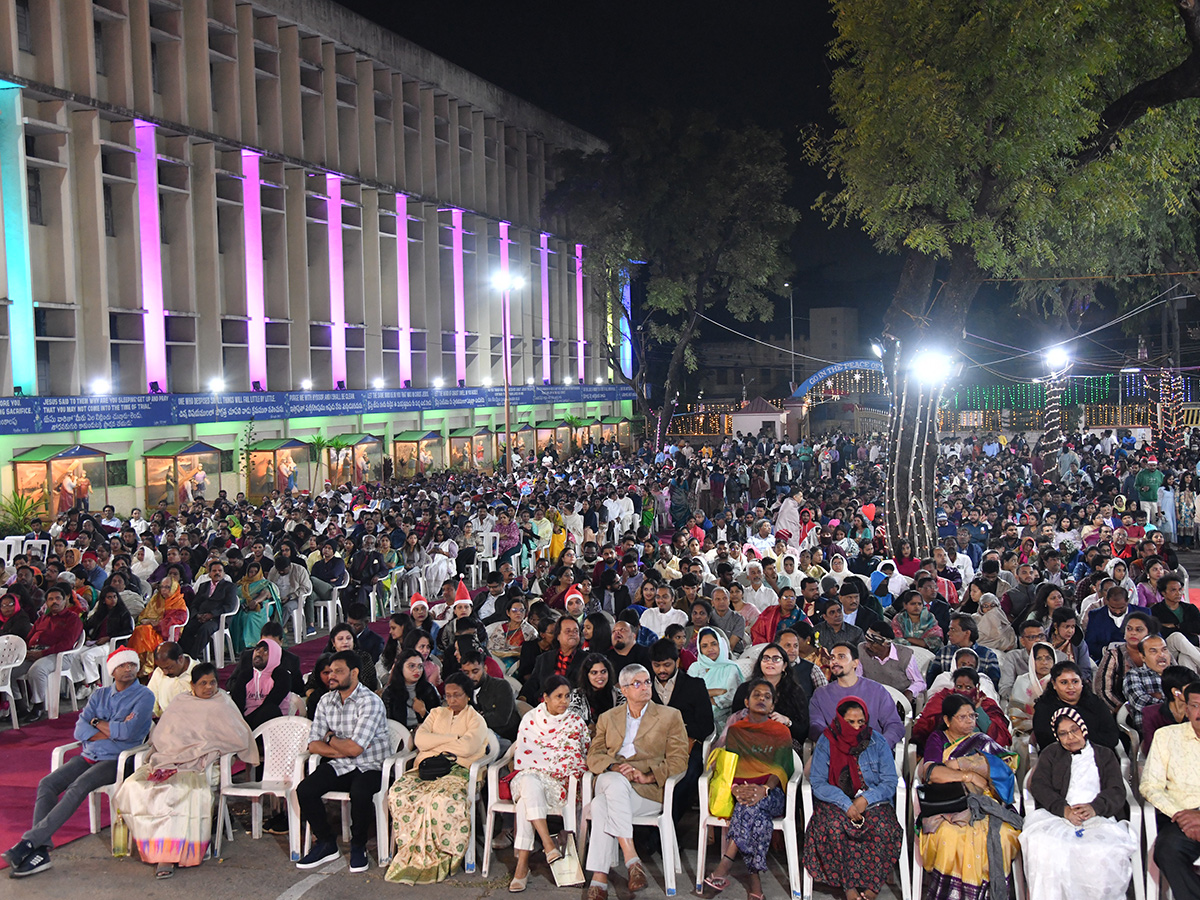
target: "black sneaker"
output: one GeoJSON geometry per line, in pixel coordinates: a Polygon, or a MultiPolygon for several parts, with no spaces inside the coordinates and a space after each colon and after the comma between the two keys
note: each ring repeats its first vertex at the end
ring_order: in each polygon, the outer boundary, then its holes
{"type": "Polygon", "coordinates": [[[339,859],[340,855],[336,842],[322,842],[315,843],[307,854],[295,864],[298,869],[311,869],[339,859]]]}
{"type": "Polygon", "coordinates": [[[287,814],[283,813],[278,813],[274,815],[263,824],[262,830],[266,833],[274,835],[285,835],[289,834],[289,822],[287,814]]]}
{"type": "Polygon", "coordinates": [[[26,858],[20,865],[12,869],[10,877],[19,878],[33,875],[50,868],[52,864],[48,847],[40,847],[30,854],[26,858]]]}
{"type": "Polygon", "coordinates": [[[35,723],[45,718],[47,714],[46,709],[39,707],[35,707],[18,720],[21,725],[27,725],[35,723]]]}
{"type": "Polygon", "coordinates": [[[36,849],[29,841],[22,839],[11,848],[3,853],[3,857],[8,863],[10,867],[14,869],[22,864],[36,849]]]}
{"type": "Polygon", "coordinates": [[[354,873],[360,873],[368,870],[370,862],[365,846],[355,846],[351,845],[350,852],[349,872],[354,873]]]}

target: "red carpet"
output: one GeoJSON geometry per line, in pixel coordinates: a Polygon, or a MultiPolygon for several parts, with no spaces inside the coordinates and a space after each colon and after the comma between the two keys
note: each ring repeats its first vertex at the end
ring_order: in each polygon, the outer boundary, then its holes
{"type": "MultiPolygon", "coordinates": [[[[0,731],[0,756],[5,762],[0,768],[0,793],[4,798],[4,816],[0,817],[0,850],[6,850],[17,842],[31,824],[38,782],[49,772],[52,752],[55,747],[74,741],[73,732],[77,714],[69,709],[69,703],[64,703],[64,709],[58,720],[46,720],[20,729],[0,731]]],[[[87,807],[83,805],[54,837],[55,846],[60,846],[89,834],[87,807]]],[[[329,638],[324,635],[287,648],[299,657],[302,671],[307,675],[326,646],[329,638]]],[[[387,638],[387,619],[382,619],[372,624],[372,630],[387,638]]],[[[231,662],[220,672],[220,684],[225,684],[234,667],[231,662]]],[[[107,801],[101,804],[103,827],[108,825],[107,801]]],[[[0,870],[8,865],[0,858],[0,870]]]]}

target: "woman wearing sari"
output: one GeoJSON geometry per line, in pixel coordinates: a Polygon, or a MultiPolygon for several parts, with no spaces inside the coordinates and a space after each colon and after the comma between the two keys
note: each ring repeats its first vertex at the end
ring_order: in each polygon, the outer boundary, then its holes
{"type": "Polygon", "coordinates": [[[837,716],[814,745],[810,774],[815,803],[804,841],[804,865],[816,881],[844,890],[847,900],[874,900],[900,855],[902,829],[893,806],[898,781],[893,754],[885,738],[869,726],[865,703],[851,696],[837,705],[837,716]]]}
{"type": "MultiPolygon", "coordinates": [[[[403,572],[389,571],[389,578],[398,579],[405,586],[406,594],[411,598],[418,597],[421,586],[421,574],[431,561],[430,556],[420,544],[420,537],[415,529],[408,532],[402,545],[397,552],[397,566],[402,568],[403,572]]],[[[441,586],[439,581],[436,587],[431,583],[431,590],[441,586]]]]}
{"type": "Polygon", "coordinates": [[[561,856],[547,825],[547,815],[561,815],[567,796],[570,777],[580,777],[587,770],[586,757],[592,734],[583,718],[571,708],[571,684],[564,676],[552,675],[543,686],[543,702],[523,716],[513,750],[513,770],[517,773],[510,782],[515,808],[514,848],[517,852],[517,864],[508,890],[514,893],[524,891],[529,873],[529,860],[534,848],[534,834],[539,838],[548,863],[555,862],[561,856]]]}
{"type": "Polygon", "coordinates": [[[742,679],[740,667],[732,661],[727,638],[718,628],[704,625],[697,633],[698,656],[696,662],[691,665],[687,674],[704,680],[713,709],[714,729],[717,733],[722,731],[729,716],[735,694],[742,679]]]}
{"type": "Polygon", "coordinates": [[[749,683],[745,710],[731,719],[717,745],[737,755],[732,791],[734,803],[721,860],[715,871],[704,879],[705,886],[718,894],[729,885],[728,876],[738,851],[742,853],[748,876],[747,897],[751,900],[764,900],[760,874],[767,868],[767,856],[773,832],[773,818],[782,815],[785,809],[784,786],[794,773],[792,735],[786,726],[772,718],[775,708],[776,688],[764,679],[758,678],[749,683]]]}
{"type": "Polygon", "coordinates": [[[230,629],[235,651],[240,654],[244,650],[257,644],[262,626],[267,622],[271,615],[272,605],[278,610],[280,600],[277,587],[264,573],[260,563],[251,561],[247,565],[245,574],[239,583],[238,594],[241,608],[234,619],[230,629]]]}
{"type": "Polygon", "coordinates": [[[979,602],[979,610],[976,619],[979,630],[979,644],[1000,653],[1013,649],[1017,643],[1016,635],[1003,610],[1000,601],[994,593],[986,592],[981,595],[979,602]]]}
{"type": "Polygon", "coordinates": [[[152,672],[154,665],[154,653],[158,645],[170,638],[170,631],[173,626],[185,624],[189,617],[188,609],[179,582],[167,576],[161,580],[137,619],[137,623],[130,638],[127,642],[128,647],[138,653],[140,661],[140,672],[144,675],[152,672]]]}
{"type": "Polygon", "coordinates": [[[430,561],[424,568],[424,576],[426,585],[433,591],[434,586],[440,587],[443,583],[456,575],[456,560],[459,550],[457,543],[448,537],[444,528],[439,525],[434,528],[433,536],[427,548],[430,561]]]}
{"type": "Polygon", "coordinates": [[[1057,741],[1041,752],[1028,787],[1036,807],[1027,811],[1020,840],[1028,884],[1028,896],[1040,900],[1124,900],[1132,871],[1131,855],[1138,844],[1123,820],[1127,815],[1125,786],[1119,761],[1112,750],[1089,743],[1087,725],[1075,710],[1065,707],[1054,712],[1053,725],[1057,741]]]}
{"type": "Polygon", "coordinates": [[[413,766],[392,785],[387,799],[394,826],[402,836],[385,876],[388,882],[407,884],[439,883],[451,875],[462,862],[471,831],[469,817],[475,812],[467,806],[469,766],[485,756],[489,731],[484,718],[472,707],[470,698],[475,686],[463,673],[457,672],[447,677],[444,696],[447,705],[431,710],[413,737],[418,753],[413,766]],[[421,780],[418,769],[421,762],[444,753],[454,756],[455,760],[450,772],[432,781],[421,780]]]}
{"type": "Polygon", "coordinates": [[[920,593],[914,590],[909,590],[902,594],[899,599],[901,610],[892,620],[892,627],[896,643],[906,646],[920,647],[936,655],[943,643],[943,635],[942,630],[932,612],[925,606],[923,598],[920,593]]]}
{"type": "Polygon", "coordinates": [[[507,620],[487,626],[488,639],[486,648],[489,654],[497,660],[504,669],[506,674],[519,664],[523,643],[528,640],[536,641],[539,637],[538,631],[526,620],[526,602],[523,596],[516,596],[508,599],[504,611],[507,620]]]}
{"type": "Polygon", "coordinates": [[[213,793],[204,769],[224,754],[234,753],[251,766],[259,762],[259,753],[249,727],[228,695],[218,689],[216,669],[211,663],[199,663],[192,672],[192,691],[177,696],[164,712],[150,738],[151,750],[145,764],[123,782],[113,801],[117,815],[123,820],[143,862],[156,865],[156,878],[170,878],[176,866],[198,866],[207,853],[212,831],[213,793]]]}
{"type": "Polygon", "coordinates": [[[1014,739],[1028,741],[1033,729],[1033,717],[1034,707],[1038,699],[1044,692],[1049,682],[1050,672],[1057,658],[1054,648],[1051,644],[1038,640],[1030,650],[1029,670],[1016,678],[1007,705],[1007,713],[1011,722],[1014,739]]]}
{"type": "Polygon", "coordinates": [[[973,701],[962,695],[949,695],[942,704],[942,727],[928,738],[918,772],[923,785],[961,783],[966,793],[964,811],[922,815],[919,843],[927,880],[923,900],[982,900],[990,895],[991,881],[1008,879],[1018,847],[1022,820],[1010,807],[1014,797],[1016,756],[984,734],[976,732],[977,716],[973,701]]]}

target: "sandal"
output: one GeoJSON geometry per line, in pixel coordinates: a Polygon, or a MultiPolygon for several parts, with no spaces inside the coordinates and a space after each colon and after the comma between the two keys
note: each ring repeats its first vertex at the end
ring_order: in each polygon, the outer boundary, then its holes
{"type": "Polygon", "coordinates": [[[175,865],[172,863],[161,863],[156,867],[155,878],[160,880],[170,878],[175,874],[175,865]]]}
{"type": "MultiPolygon", "coordinates": [[[[728,887],[729,879],[713,874],[704,879],[704,884],[716,893],[721,893],[728,887]]],[[[760,896],[758,900],[763,900],[760,896]]]]}
{"type": "Polygon", "coordinates": [[[549,851],[544,851],[547,865],[552,864],[563,858],[563,853],[556,847],[549,851]]]}

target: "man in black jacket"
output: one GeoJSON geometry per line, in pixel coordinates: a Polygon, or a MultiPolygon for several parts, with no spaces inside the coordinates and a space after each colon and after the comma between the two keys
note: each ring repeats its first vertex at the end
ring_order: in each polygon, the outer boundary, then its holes
{"type": "Polygon", "coordinates": [[[370,613],[367,606],[361,603],[353,603],[346,609],[347,623],[355,634],[359,649],[365,650],[370,654],[373,661],[377,662],[385,647],[385,642],[381,637],[369,628],[370,613]]]}
{"type": "Polygon", "coordinates": [[[650,671],[651,665],[651,658],[647,648],[638,644],[634,630],[628,622],[619,619],[612,627],[611,646],[606,654],[613,666],[614,672],[618,677],[624,666],[636,664],[642,665],[650,671]]]}
{"type": "Polygon", "coordinates": [[[220,615],[238,611],[238,599],[233,583],[225,579],[223,565],[217,561],[209,565],[208,577],[202,581],[196,589],[195,598],[192,604],[190,617],[181,634],[179,643],[188,655],[198,659],[203,659],[205,648],[220,626],[220,615]]]}
{"type": "Polygon", "coordinates": [[[579,624],[571,617],[565,617],[558,621],[556,633],[556,643],[538,657],[531,673],[523,685],[520,698],[534,706],[541,701],[542,685],[546,679],[555,674],[563,674],[574,684],[585,654],[581,649],[581,634],[579,624]]]}
{"type": "Polygon", "coordinates": [[[704,766],[703,741],[711,735],[714,729],[713,711],[706,684],[702,679],[690,676],[679,669],[679,651],[672,639],[664,638],[652,644],[650,652],[654,677],[652,701],[680,710],[690,740],[688,769],[675,787],[673,804],[673,817],[677,825],[685,812],[689,811],[698,800],[698,781],[704,766]]]}
{"type": "Polygon", "coordinates": [[[474,683],[474,706],[484,718],[488,726],[499,738],[502,754],[516,738],[520,719],[515,704],[515,698],[511,687],[506,680],[490,676],[486,670],[486,657],[482,650],[476,649],[463,654],[460,663],[460,670],[474,683]]]}

